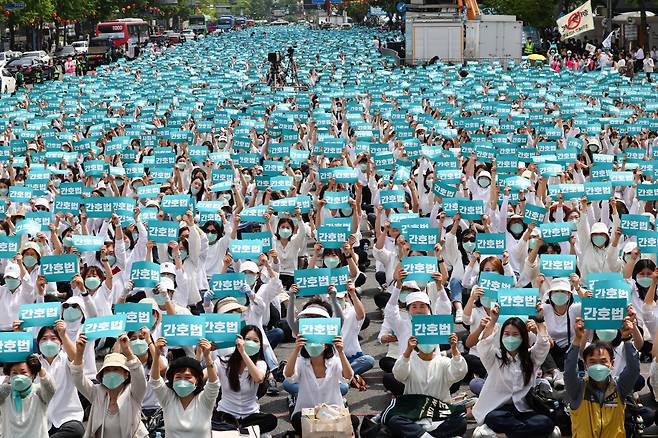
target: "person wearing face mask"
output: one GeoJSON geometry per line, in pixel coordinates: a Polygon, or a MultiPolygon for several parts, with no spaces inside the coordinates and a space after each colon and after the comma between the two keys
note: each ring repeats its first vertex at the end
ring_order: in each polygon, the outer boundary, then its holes
{"type": "MultiPolygon", "coordinates": [[[[216,399],[219,393],[220,384],[211,353],[212,344],[205,339],[201,339],[198,344],[206,364],[207,382],[204,382],[203,370],[199,361],[189,357],[184,357],[177,359],[171,363],[166,373],[167,383],[161,378],[159,361],[155,361],[151,369],[151,379],[149,384],[153,389],[162,407],[165,426],[165,435],[174,437],[187,438],[211,438],[211,420],[216,399]]],[[[159,338],[155,343],[150,345],[151,353],[154,357],[157,351],[167,346],[164,338],[159,338]]]]}
{"type": "Polygon", "coordinates": [[[88,267],[82,270],[80,275],[75,275],[71,282],[71,288],[74,296],[89,296],[94,303],[99,316],[106,316],[112,314],[112,306],[113,302],[112,287],[113,283],[111,270],[107,258],[104,260],[105,274],[99,268],[94,266],[88,267]]]}
{"type": "MultiPolygon", "coordinates": [[[[288,218],[280,218],[277,225],[276,233],[273,232],[270,219],[267,223],[268,228],[275,238],[272,241],[272,248],[276,251],[279,267],[279,277],[285,289],[288,290],[294,281],[294,272],[298,267],[298,258],[306,240],[305,236],[306,234],[301,226],[296,228],[292,220],[288,218]]],[[[295,209],[295,215],[299,224],[303,224],[303,220],[300,209],[295,209]]]]}
{"type": "Polygon", "coordinates": [[[581,251],[580,257],[577,260],[581,278],[587,278],[587,274],[591,272],[609,272],[614,271],[613,267],[617,266],[618,249],[611,244],[611,240],[608,228],[604,223],[600,222],[595,223],[590,227],[587,214],[583,211],[585,207],[583,202],[578,230],[577,238],[581,251]]]}
{"type": "MultiPolygon", "coordinates": [[[[458,340],[457,334],[453,333],[450,337],[451,358],[445,357],[435,351],[435,346],[422,346],[413,335],[409,338],[406,350],[396,362],[393,368],[393,373],[396,379],[404,384],[404,395],[419,394],[433,397],[445,403],[451,403],[450,387],[464,378],[467,372],[467,364],[457,348],[458,340]]],[[[444,421],[435,429],[427,433],[423,426],[410,419],[397,415],[386,419],[385,423],[391,430],[395,436],[410,436],[423,438],[460,436],[465,434],[467,426],[466,419],[461,416],[454,416],[444,421]]]]}
{"type": "Polygon", "coordinates": [[[490,197],[492,181],[496,178],[488,171],[481,167],[479,171],[474,171],[476,158],[474,153],[469,158],[469,159],[466,165],[466,186],[472,195],[472,199],[485,200],[483,201],[488,202],[490,197]]]}
{"type": "Polygon", "coordinates": [[[52,399],[55,392],[55,384],[52,378],[41,365],[39,358],[35,355],[30,355],[22,362],[4,364],[3,373],[6,377],[0,387],[0,408],[2,412],[1,433],[3,437],[25,437],[48,438],[47,417],[47,408],[52,399]],[[37,377],[40,382],[34,382],[37,377]]]}
{"type": "Polygon", "coordinates": [[[210,279],[215,274],[220,273],[222,264],[216,262],[222,259],[227,252],[232,236],[233,230],[239,226],[239,215],[234,215],[232,221],[228,222],[221,209],[222,219],[221,224],[216,221],[208,221],[203,225],[202,230],[207,240],[207,250],[204,258],[203,254],[201,258],[204,262],[206,278],[210,279]]]}
{"type": "Polygon", "coordinates": [[[123,438],[148,438],[148,432],[141,420],[141,408],[146,389],[146,382],[141,363],[131,350],[129,338],[124,332],[117,341],[123,353],[111,353],[105,356],[103,365],[96,375],[97,384],[84,375],[82,363],[87,339],[84,333],[80,335],[76,343],[75,358],[70,365],[74,383],[79,392],[92,404],[85,430],[85,438],[92,438],[97,436],[123,438]]]}
{"type": "Polygon", "coordinates": [[[445,242],[443,249],[443,256],[447,269],[451,270],[449,282],[449,287],[451,295],[451,299],[455,308],[455,322],[459,323],[463,322],[464,313],[462,303],[464,287],[462,283],[465,271],[465,266],[468,265],[470,257],[475,249],[475,242],[476,238],[475,234],[472,230],[468,229],[463,232],[459,238],[458,235],[461,225],[461,216],[458,212],[453,218],[453,223],[450,229],[450,232],[446,233],[445,242]]]}
{"type": "MultiPolygon", "coordinates": [[[[343,397],[340,388],[341,382],[349,382],[353,377],[353,372],[343,350],[343,342],[340,336],[336,337],[331,344],[317,344],[307,343],[303,336],[298,334],[296,338],[295,346],[284,369],[284,375],[287,382],[298,385],[298,393],[291,418],[292,425],[297,435],[302,436],[301,415],[303,409],[313,408],[322,402],[331,405],[344,406],[343,397]]],[[[315,312],[321,312],[317,308],[315,312]]]]}
{"type": "Polygon", "coordinates": [[[62,320],[58,320],[53,327],[42,327],[36,338],[40,353],[38,356],[42,367],[53,379],[57,384],[55,392],[47,411],[48,429],[51,438],[80,438],[84,435],[83,410],[79,397],[70,396],[77,392],[73,380],[69,364],[75,357],[75,345],[66,334],[66,323],[62,320]]]}
{"type": "MultiPolygon", "coordinates": [[[[81,332],[83,324],[86,318],[93,318],[98,316],[96,308],[89,295],[84,297],[76,296],[68,298],[62,305],[62,318],[66,324],[65,334],[71,340],[77,339],[81,332]]],[[[85,376],[94,379],[97,373],[95,360],[94,343],[86,343],[83,359],[85,376]]]]}
{"type": "Polygon", "coordinates": [[[5,266],[4,275],[5,284],[0,287],[0,302],[2,302],[2,306],[0,306],[0,330],[4,331],[8,331],[12,329],[12,323],[18,314],[20,305],[33,303],[37,297],[35,289],[30,282],[30,276],[23,265],[10,262],[5,266]]]}
{"type": "Polygon", "coordinates": [[[274,415],[260,412],[258,401],[258,394],[259,386],[267,377],[268,368],[264,359],[263,350],[262,334],[258,327],[248,325],[243,327],[235,343],[236,347],[232,354],[227,358],[216,358],[214,364],[218,373],[222,394],[212,417],[213,430],[226,430],[221,424],[242,427],[258,425],[262,434],[271,432],[276,428],[277,420],[274,415]]]}
{"type": "MultiPolygon", "coordinates": [[[[140,330],[126,333],[130,340],[130,348],[143,366],[144,373],[147,384],[150,379],[150,371],[154,360],[158,360],[160,364],[161,375],[164,377],[168,364],[166,357],[162,352],[158,351],[159,354],[153,357],[149,347],[152,342],[151,332],[148,328],[144,327],[140,330]]],[[[146,418],[150,418],[160,407],[159,403],[151,386],[147,385],[145,395],[142,404],[142,410],[146,418]]]]}
{"type": "Polygon", "coordinates": [[[40,274],[40,267],[41,249],[40,245],[34,242],[27,242],[22,247],[19,253],[22,257],[16,262],[23,265],[29,274],[30,280],[30,284],[36,284],[37,279],[40,274]]]}
{"type": "Polygon", "coordinates": [[[622,324],[621,335],[626,365],[617,378],[611,376],[615,358],[614,350],[609,343],[599,341],[591,343],[583,349],[587,339],[584,322],[581,318],[577,318],[574,340],[567,353],[565,364],[565,376],[566,390],[571,409],[572,436],[576,438],[593,437],[614,438],[626,436],[624,424],[626,398],[632,395],[636,378],[640,372],[639,356],[632,340],[633,323],[627,316],[622,324]],[[586,369],[586,377],[581,377],[578,371],[578,361],[581,350],[586,369]]]}
{"type": "Polygon", "coordinates": [[[547,357],[550,347],[549,338],[544,323],[530,320],[526,323],[516,317],[508,318],[500,327],[497,323],[499,315],[499,308],[497,304],[491,308],[489,321],[479,341],[479,351],[481,360],[488,372],[488,376],[472,412],[479,425],[473,433],[473,438],[484,438],[495,437],[497,433],[503,433],[512,438],[525,436],[550,437],[561,437],[560,431],[549,417],[533,412],[525,400],[528,392],[535,383],[535,377],[540,367],[547,357]],[[533,346],[529,346],[529,331],[537,335],[533,346]]]}

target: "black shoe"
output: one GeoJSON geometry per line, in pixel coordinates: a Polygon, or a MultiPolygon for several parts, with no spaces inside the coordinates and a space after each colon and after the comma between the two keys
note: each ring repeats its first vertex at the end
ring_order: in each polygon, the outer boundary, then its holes
{"type": "Polygon", "coordinates": [[[279,391],[277,387],[277,383],[275,379],[271,377],[268,380],[268,388],[266,392],[267,395],[272,397],[277,396],[279,395],[279,391]]]}

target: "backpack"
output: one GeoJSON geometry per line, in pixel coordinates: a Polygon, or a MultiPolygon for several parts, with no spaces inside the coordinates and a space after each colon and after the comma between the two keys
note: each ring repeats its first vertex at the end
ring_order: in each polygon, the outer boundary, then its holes
{"type": "Polygon", "coordinates": [[[538,385],[531,388],[525,399],[531,409],[538,413],[549,417],[560,430],[563,436],[571,436],[571,419],[565,403],[556,397],[552,390],[544,385],[538,385]]]}

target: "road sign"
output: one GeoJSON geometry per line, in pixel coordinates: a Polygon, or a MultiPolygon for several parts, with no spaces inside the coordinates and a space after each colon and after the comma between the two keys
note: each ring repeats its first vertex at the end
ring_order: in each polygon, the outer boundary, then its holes
{"type": "Polygon", "coordinates": [[[25,3],[23,2],[17,2],[15,3],[8,3],[4,5],[4,9],[9,11],[10,10],[17,10],[24,9],[25,7],[25,3]]]}

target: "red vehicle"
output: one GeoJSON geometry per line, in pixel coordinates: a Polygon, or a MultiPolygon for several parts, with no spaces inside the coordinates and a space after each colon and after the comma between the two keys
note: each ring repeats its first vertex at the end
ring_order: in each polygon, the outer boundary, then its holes
{"type": "Polygon", "coordinates": [[[98,23],[96,27],[96,37],[111,38],[115,46],[123,49],[128,57],[136,57],[136,53],[135,48],[146,44],[149,40],[151,29],[148,23],[140,19],[134,18],[127,18],[114,21],[98,23]]]}

